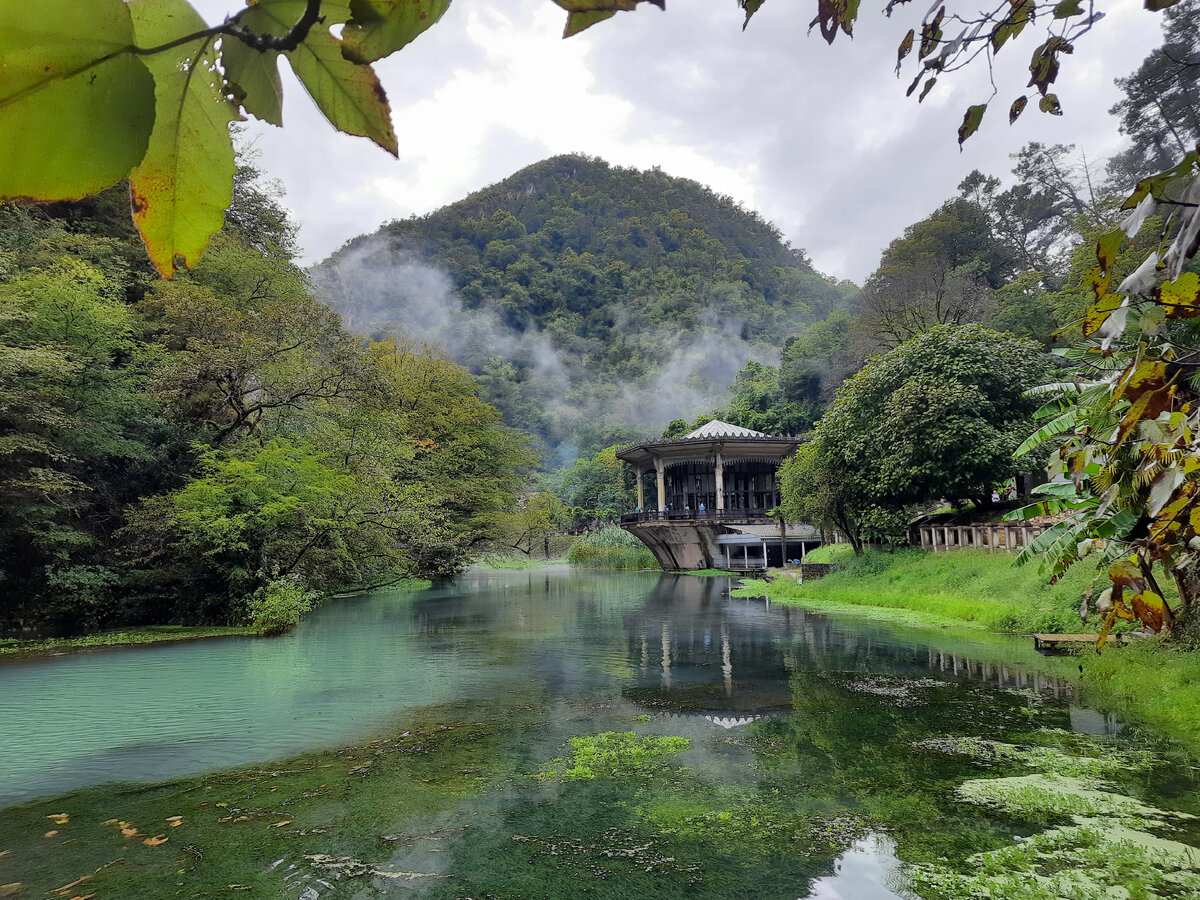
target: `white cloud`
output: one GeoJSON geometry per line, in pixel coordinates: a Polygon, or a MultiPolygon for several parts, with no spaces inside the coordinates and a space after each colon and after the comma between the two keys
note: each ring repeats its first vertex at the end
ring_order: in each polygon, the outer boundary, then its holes
{"type": "MultiPolygon", "coordinates": [[[[289,204],[302,222],[301,240],[309,260],[321,259],[347,239],[387,220],[430,211],[556,152],[586,152],[622,165],[659,166],[671,174],[692,177],[759,210],[831,274],[860,279],[872,269],[885,243],[955,192],[957,184],[973,167],[1004,176],[1011,166],[1008,156],[1029,140],[1081,144],[1091,156],[1107,155],[1119,145],[1115,122],[1106,113],[1118,96],[1111,79],[1132,71],[1159,38],[1159,19],[1134,0],[1118,0],[1065,64],[1057,90],[1067,115],[1053,119],[1030,107],[1015,127],[1007,126],[1007,104],[1023,90],[1034,34],[1004,50],[995,76],[1002,88],[977,135],[960,155],[954,136],[965,107],[991,94],[984,68],[948,76],[919,107],[893,74],[896,45],[916,11],[901,8],[890,21],[865,5],[852,42],[842,34],[831,48],[807,28],[813,5],[775,0],[765,5],[743,34],[736,2],[672,3],[665,15],[652,7],[621,15],[565,42],[560,39],[564,13],[546,0],[502,0],[489,4],[457,3],[431,31],[377,68],[393,106],[401,156],[397,161],[366,141],[334,133],[299,86],[287,75],[284,131],[253,123],[265,169],[286,184],[289,204]]],[[[234,9],[219,0],[202,0],[197,5],[212,22],[234,9]]]]}

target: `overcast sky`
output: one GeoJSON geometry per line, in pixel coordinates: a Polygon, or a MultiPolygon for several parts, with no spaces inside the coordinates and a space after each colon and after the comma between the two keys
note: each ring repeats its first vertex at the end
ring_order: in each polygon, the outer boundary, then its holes
{"type": "MultiPolygon", "coordinates": [[[[1008,103],[1026,90],[1028,56],[1044,36],[1034,27],[1001,54],[996,79],[1001,89],[979,133],[959,152],[955,133],[967,106],[988,99],[986,68],[945,77],[921,105],[903,95],[914,70],[898,81],[894,74],[896,48],[904,33],[926,10],[900,7],[891,21],[865,2],[853,41],[841,35],[832,47],[807,30],[816,2],[767,1],[744,33],[736,0],[670,0],[665,13],[649,6],[610,19],[569,40],[561,40],[565,14],[548,0],[456,0],[442,21],[405,50],[375,65],[391,102],[400,147],[398,161],[366,140],[335,133],[285,70],[285,129],[251,122],[263,169],[284,184],[307,261],[319,261],[350,238],[392,219],[426,213],[553,154],[582,151],[620,165],[651,168],[695,179],[763,213],[793,245],[806,249],[820,271],[862,282],[889,241],[956,192],[958,181],[973,168],[1008,177],[1011,154],[1028,141],[1074,143],[1097,159],[1115,152],[1121,141],[1108,109],[1118,97],[1112,78],[1132,72],[1160,39],[1159,15],[1143,10],[1140,0],[1098,4],[1108,14],[1067,58],[1056,88],[1066,114],[1061,119],[1039,113],[1034,101],[1012,128],[1007,123],[1008,103]]],[[[200,0],[195,5],[212,22],[239,7],[234,1],[200,0]]]]}

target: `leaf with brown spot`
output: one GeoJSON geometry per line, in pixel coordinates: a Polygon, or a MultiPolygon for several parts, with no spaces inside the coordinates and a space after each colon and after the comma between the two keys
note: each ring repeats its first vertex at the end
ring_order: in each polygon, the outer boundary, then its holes
{"type": "MultiPolygon", "coordinates": [[[[335,128],[346,133],[367,137],[394,156],[398,156],[398,146],[385,91],[370,66],[357,64],[345,58],[342,52],[342,42],[331,34],[326,27],[314,27],[298,48],[285,54],[290,66],[325,117],[335,128]]],[[[242,23],[251,30],[283,34],[291,24],[272,6],[260,4],[249,8],[242,16],[242,23]]]]}
{"type": "Polygon", "coordinates": [[[1119,227],[1101,235],[1097,241],[1096,250],[1096,256],[1102,271],[1107,274],[1111,274],[1115,265],[1119,249],[1125,234],[1119,227]]]}
{"type": "Polygon", "coordinates": [[[963,121],[958,130],[958,141],[960,148],[965,141],[978,130],[985,112],[987,108],[987,104],[977,104],[969,107],[964,116],[963,121]]]}
{"type": "Polygon", "coordinates": [[[1009,115],[1010,125],[1014,123],[1019,117],[1027,106],[1028,100],[1027,96],[1023,95],[1014,100],[1010,108],[1009,115]]]}
{"type": "Polygon", "coordinates": [[[1116,310],[1120,308],[1125,299],[1119,294],[1106,294],[1095,304],[1089,310],[1082,324],[1082,333],[1088,338],[1096,333],[1116,310]]]}
{"type": "Polygon", "coordinates": [[[1162,284],[1159,290],[1159,301],[1165,309],[1168,316],[1178,318],[1186,318],[1200,314],[1200,275],[1194,272],[1184,272],[1176,279],[1162,284]]]}
{"type": "MultiPolygon", "coordinates": [[[[236,166],[229,126],[239,115],[224,94],[223,77],[217,69],[212,36],[146,58],[156,81],[156,120],[146,155],[129,177],[135,221],[152,260],[163,278],[172,278],[177,268],[188,268],[199,260],[211,237],[222,226],[225,210],[231,203],[236,166]]],[[[185,0],[131,0],[129,7],[140,44],[156,46],[204,29],[204,22],[185,0]]]]}
{"type": "Polygon", "coordinates": [[[1058,96],[1052,92],[1042,97],[1039,103],[1039,110],[1045,113],[1057,116],[1064,115],[1058,96]]]}
{"type": "Polygon", "coordinates": [[[899,75],[903,59],[912,51],[915,37],[915,29],[910,29],[899,46],[896,68],[896,74],[899,75]]]}
{"type": "Polygon", "coordinates": [[[1153,590],[1144,590],[1133,597],[1131,604],[1133,612],[1137,619],[1152,632],[1159,633],[1168,619],[1169,615],[1164,599],[1153,590]]]}

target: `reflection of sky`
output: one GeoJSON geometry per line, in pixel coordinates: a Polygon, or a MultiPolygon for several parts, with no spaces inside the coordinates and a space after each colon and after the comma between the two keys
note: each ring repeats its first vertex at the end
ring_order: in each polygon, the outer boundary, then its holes
{"type": "Polygon", "coordinates": [[[858,841],[835,861],[835,874],[817,879],[811,884],[809,893],[800,900],[903,900],[902,895],[896,893],[887,885],[899,883],[899,866],[892,842],[874,834],[858,841]]]}

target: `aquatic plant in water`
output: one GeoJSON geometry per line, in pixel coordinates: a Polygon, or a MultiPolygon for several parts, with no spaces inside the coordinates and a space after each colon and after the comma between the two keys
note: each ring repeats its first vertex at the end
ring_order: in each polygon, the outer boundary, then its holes
{"type": "Polygon", "coordinates": [[[675,736],[642,736],[632,732],[617,732],[609,731],[594,735],[577,736],[570,739],[571,753],[568,759],[556,758],[536,777],[573,780],[594,779],[600,777],[643,777],[655,774],[667,766],[667,758],[690,747],[691,739],[675,736]]]}
{"type": "Polygon", "coordinates": [[[1009,762],[1040,770],[1027,775],[966,781],[957,788],[956,795],[963,802],[990,807],[1013,817],[1034,822],[1068,818],[1070,822],[1024,838],[1015,835],[1014,844],[968,856],[966,872],[932,864],[909,865],[904,869],[913,889],[929,900],[984,896],[993,900],[1110,900],[1115,897],[1142,900],[1200,895],[1200,849],[1150,833],[1167,831],[1193,816],[1161,810],[1111,788],[1110,778],[1150,766],[1148,754],[1104,746],[1105,756],[1068,754],[1052,747],[1013,745],[970,737],[942,737],[916,742],[915,748],[967,757],[983,763],[1009,762]]]}

